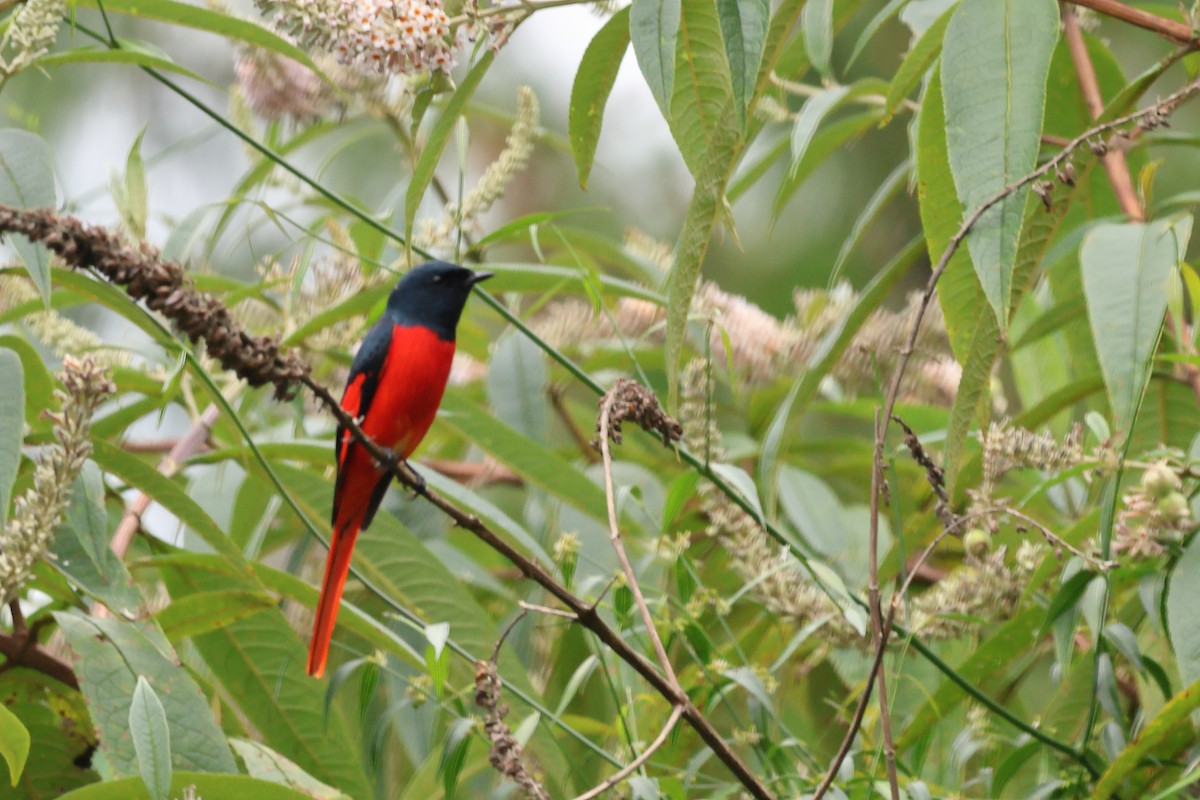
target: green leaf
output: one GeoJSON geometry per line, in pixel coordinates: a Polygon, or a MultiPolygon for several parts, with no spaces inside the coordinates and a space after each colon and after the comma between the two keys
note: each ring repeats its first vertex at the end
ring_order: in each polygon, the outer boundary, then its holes
{"type": "Polygon", "coordinates": [[[144,676],[138,675],[129,712],[129,727],[141,777],[153,800],[168,800],[172,774],[170,739],[166,715],[162,703],[144,676]]]}
{"type": "Polygon", "coordinates": [[[630,10],[628,6],[612,16],[591,41],[585,51],[574,81],[571,93],[568,124],[569,138],[577,167],[581,187],[586,190],[602,125],[604,109],[630,41],[630,10]]]}
{"type": "MultiPolygon", "coordinates": [[[[103,0],[103,10],[108,13],[120,13],[136,18],[154,20],[215,34],[270,50],[280,55],[294,59],[320,74],[316,67],[306,52],[279,35],[238,15],[216,12],[200,6],[189,5],[171,0],[103,0]]],[[[78,7],[96,9],[100,6],[99,0],[75,0],[78,7]]]]}
{"type": "Polygon", "coordinates": [[[834,33],[833,14],[834,0],[809,0],[804,8],[802,16],[802,28],[805,51],[812,66],[826,78],[830,77],[834,33]]]}
{"type": "Polygon", "coordinates": [[[10,711],[5,704],[0,704],[0,752],[7,764],[11,780],[11,785],[15,787],[22,774],[30,748],[30,733],[21,720],[10,711]]]}
{"type": "MultiPolygon", "coordinates": [[[[324,713],[324,683],[305,674],[306,649],[278,607],[270,607],[207,633],[196,635],[191,640],[232,702],[268,746],[289,756],[306,772],[358,799],[372,796],[357,743],[344,710],[339,705],[327,719],[324,713]]],[[[173,597],[220,591],[261,592],[260,582],[239,572],[222,574],[163,564],[158,572],[173,597]]]]}
{"type": "Polygon", "coordinates": [[[5,525],[13,486],[21,460],[21,451],[24,435],[24,373],[20,358],[14,351],[0,347],[0,529],[5,525]]]}
{"type": "MultiPolygon", "coordinates": [[[[941,69],[946,119],[954,122],[946,127],[948,158],[964,214],[970,213],[1007,185],[1035,168],[1040,145],[1048,70],[1059,32],[1058,4],[1051,0],[964,0],[953,13],[945,35],[941,69]]],[[[1023,190],[1009,195],[990,208],[974,225],[967,242],[981,284],[1003,330],[1007,329],[1013,271],[1028,192],[1023,190]]]]}
{"type": "Polygon", "coordinates": [[[207,79],[161,55],[137,50],[127,49],[114,50],[105,48],[85,47],[50,53],[35,60],[30,66],[46,68],[75,64],[129,64],[177,73],[198,81],[212,84],[207,79]]]}
{"type": "Polygon", "coordinates": [[[972,422],[989,408],[991,375],[1002,350],[1003,340],[996,320],[990,308],[978,306],[979,322],[974,329],[970,348],[963,362],[963,370],[951,409],[943,460],[943,469],[948,478],[948,491],[952,493],[957,485],[958,467],[972,422]]]}
{"type": "Polygon", "coordinates": [[[681,0],[681,13],[675,55],[675,79],[670,106],[669,122],[682,156],[698,185],[705,181],[711,182],[711,161],[719,149],[718,142],[735,140],[738,134],[731,76],[715,0],[681,0]]]}
{"type": "MultiPolygon", "coordinates": [[[[917,148],[917,185],[920,214],[931,264],[938,263],[962,222],[962,213],[947,154],[946,119],[942,95],[941,72],[936,70],[932,74],[923,96],[918,121],[917,148]]],[[[975,329],[981,316],[982,291],[967,248],[959,247],[951,257],[938,285],[938,298],[945,320],[952,351],[960,363],[965,363],[972,344],[975,329]]]]}
{"type": "Polygon", "coordinates": [[[145,171],[145,166],[140,150],[145,131],[144,127],[134,141],[127,156],[126,168],[118,205],[125,227],[136,240],[144,239],[146,230],[148,194],[145,171]]]}
{"type": "Polygon", "coordinates": [[[129,485],[144,492],[185,524],[215,551],[232,558],[237,563],[241,561],[241,552],[205,510],[175,481],[163,475],[151,466],[122,449],[102,440],[95,440],[93,456],[98,465],[105,471],[118,477],[129,485]]]}
{"type": "MultiPolygon", "coordinates": [[[[46,142],[33,133],[13,128],[0,129],[0,203],[22,209],[53,208],[57,201],[52,154],[46,142]]],[[[34,243],[19,234],[9,239],[42,297],[44,305],[49,308],[51,287],[49,251],[41,244],[34,243]]]]}
{"type": "Polygon", "coordinates": [[[528,337],[513,332],[501,338],[494,351],[490,362],[486,383],[489,402],[496,417],[522,434],[536,441],[545,441],[548,418],[547,398],[548,375],[543,351],[528,337]]]}
{"type": "Polygon", "coordinates": [[[886,95],[885,109],[888,120],[892,116],[921,80],[940,53],[946,30],[953,12],[953,8],[943,13],[929,29],[925,31],[905,56],[892,79],[886,95]]]}
{"type": "Polygon", "coordinates": [[[143,598],[122,561],[112,550],[109,543],[108,515],[104,505],[105,487],[100,471],[94,462],[88,461],[72,486],[68,508],[53,542],[54,566],[84,590],[97,598],[118,616],[135,617],[142,610],[143,598]]]}
{"type": "Polygon", "coordinates": [[[247,772],[251,777],[286,786],[317,800],[349,800],[349,796],[315,779],[290,760],[260,742],[235,737],[230,739],[231,746],[245,765],[247,772]]]}
{"type": "Polygon", "coordinates": [[[471,718],[462,718],[455,721],[448,731],[444,742],[438,770],[441,775],[446,800],[454,800],[459,778],[462,773],[473,737],[470,735],[475,723],[471,718]]]}
{"type": "Polygon", "coordinates": [[[719,19],[725,43],[727,57],[730,68],[734,100],[741,123],[745,124],[747,106],[754,95],[758,71],[761,63],[771,9],[769,0],[716,0],[719,19]]]}
{"type": "Polygon", "coordinates": [[[405,230],[406,240],[411,239],[413,224],[423,196],[432,180],[437,166],[460,117],[493,61],[495,53],[489,49],[467,74],[442,111],[421,151],[407,188],[405,198],[405,230]]]}
{"type": "MultiPolygon", "coordinates": [[[[313,800],[313,795],[274,783],[246,776],[208,774],[196,772],[176,771],[173,776],[169,797],[182,797],[190,787],[197,797],[225,800],[313,800]]],[[[141,780],[136,778],[93,784],[61,796],[58,800],[152,800],[141,780]]]]}
{"type": "MultiPolygon", "coordinates": [[[[880,117],[879,111],[872,110],[836,120],[817,132],[807,147],[802,158],[785,177],[777,190],[772,209],[773,219],[779,218],[787,203],[824,161],[836,152],[849,146],[852,141],[874,127],[880,117]]],[[[747,188],[749,181],[761,176],[755,174],[756,168],[740,176],[730,189],[730,199],[736,199],[747,188]]],[[[777,158],[771,157],[761,168],[767,167],[777,158]]]]}
{"type": "Polygon", "coordinates": [[[1171,643],[1183,681],[1190,684],[1200,679],[1200,619],[1195,612],[1200,605],[1200,536],[1192,538],[1171,571],[1167,585],[1165,602],[1167,623],[1171,643]]]}
{"type": "Polygon", "coordinates": [[[829,279],[829,286],[836,285],[846,261],[853,250],[861,239],[866,230],[876,220],[883,209],[900,191],[908,182],[912,173],[912,162],[904,160],[884,179],[856,219],[849,235],[842,244],[829,279]]]}
{"type": "Polygon", "coordinates": [[[674,87],[676,39],[680,24],[680,0],[634,0],[630,7],[630,36],[637,61],[647,83],[664,116],[669,118],[671,101],[674,87]]]}
{"type": "Polygon", "coordinates": [[[1145,223],[1101,224],[1089,231],[1081,245],[1080,258],[1084,289],[1092,331],[1113,410],[1114,427],[1120,432],[1129,433],[1149,377],[1153,353],[1158,341],[1166,308],[1168,280],[1182,259],[1190,236],[1192,221],[1189,215],[1145,223]]]}
{"type": "Polygon", "coordinates": [[[174,769],[234,773],[236,767],[224,735],[214,719],[207,700],[190,673],[179,667],[178,657],[158,629],[146,620],[134,623],[111,618],[84,617],[76,613],[56,612],[54,616],[76,656],[74,666],[107,762],[116,775],[138,775],[140,761],[129,725],[130,709],[140,675],[157,688],[167,719],[176,721],[170,757],[174,769]]]}
{"type": "Polygon", "coordinates": [[[1170,699],[1153,719],[1144,726],[1138,734],[1110,764],[1097,783],[1091,796],[1093,800],[1106,800],[1120,790],[1125,780],[1148,758],[1153,758],[1152,754],[1156,746],[1166,741],[1183,726],[1190,727],[1189,715],[1200,707],[1200,681],[1193,681],[1183,690],[1170,699]]]}
{"type": "Polygon", "coordinates": [[[278,602],[272,595],[259,591],[233,590],[224,590],[184,595],[176,599],[154,616],[169,640],[179,642],[186,638],[203,634],[253,615],[264,609],[274,605],[278,602]]]}
{"type": "Polygon", "coordinates": [[[791,161],[790,176],[795,177],[810,142],[818,127],[827,114],[836,109],[849,93],[850,87],[845,84],[825,89],[806,100],[796,117],[791,136],[791,161]]]}

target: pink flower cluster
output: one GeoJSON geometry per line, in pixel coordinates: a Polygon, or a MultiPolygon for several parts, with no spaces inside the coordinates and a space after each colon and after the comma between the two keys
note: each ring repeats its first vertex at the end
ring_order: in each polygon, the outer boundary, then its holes
{"type": "Polygon", "coordinates": [[[368,66],[381,73],[412,74],[437,70],[447,72],[454,66],[456,46],[450,35],[449,17],[444,10],[442,0],[257,0],[263,10],[276,10],[276,26],[311,45],[319,45],[333,53],[342,64],[368,66]]]}

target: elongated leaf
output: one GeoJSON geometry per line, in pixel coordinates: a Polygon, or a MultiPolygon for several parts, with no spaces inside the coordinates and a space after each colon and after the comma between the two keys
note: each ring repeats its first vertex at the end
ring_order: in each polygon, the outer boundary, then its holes
{"type": "Polygon", "coordinates": [[[236,563],[242,559],[240,551],[205,510],[176,482],[164,476],[152,467],[122,449],[98,439],[94,444],[93,456],[101,468],[144,492],[173,514],[217,552],[234,558],[236,563]]]}
{"type": "MultiPolygon", "coordinates": [[[[234,14],[219,13],[200,6],[196,6],[170,0],[154,0],[150,3],[143,0],[103,0],[103,10],[108,13],[118,13],[137,18],[154,20],[215,34],[256,46],[262,47],[298,61],[317,72],[316,67],[305,51],[274,32],[234,14]]],[[[78,0],[78,7],[97,9],[99,4],[96,0],[78,0]]]]}
{"type": "Polygon", "coordinates": [[[137,758],[140,775],[153,800],[168,800],[172,774],[170,738],[166,716],[162,703],[144,676],[138,675],[129,712],[129,728],[137,758]]]}
{"type": "Polygon", "coordinates": [[[943,40],[953,9],[945,11],[930,28],[923,33],[905,56],[893,77],[886,95],[885,111],[889,119],[917,85],[941,52],[943,40]]]}
{"type": "MultiPolygon", "coordinates": [[[[1058,4],[1051,0],[963,0],[951,17],[944,39],[941,70],[946,118],[953,121],[946,129],[949,162],[964,213],[970,213],[1009,183],[1034,169],[1040,145],[1048,71],[1059,28],[1058,4]]],[[[1006,329],[1012,290],[1011,284],[1027,194],[1021,190],[999,201],[975,223],[967,242],[979,279],[1002,330],[1006,329]]]]}
{"type": "Polygon", "coordinates": [[[675,78],[675,57],[676,39],[680,24],[680,0],[634,0],[630,8],[630,35],[635,55],[642,73],[664,116],[669,118],[675,78]]]}
{"type": "Polygon", "coordinates": [[[849,93],[851,87],[843,85],[826,89],[808,99],[800,110],[793,127],[791,139],[791,152],[792,164],[790,172],[793,177],[797,171],[815,131],[827,114],[834,110],[849,93]]]}
{"type": "Polygon", "coordinates": [[[569,138],[575,159],[581,187],[586,190],[602,125],[604,109],[630,41],[630,9],[627,7],[615,13],[593,38],[585,51],[572,88],[568,122],[569,138]]]}
{"type": "MultiPolygon", "coordinates": [[[[46,142],[33,133],[13,128],[0,129],[0,203],[18,208],[30,209],[56,206],[56,194],[52,154],[46,142]]],[[[49,307],[51,287],[49,251],[42,245],[31,242],[23,236],[15,235],[8,240],[16,250],[31,278],[41,294],[44,304],[49,307]]]]}
{"type": "Polygon", "coordinates": [[[449,100],[432,129],[414,168],[405,196],[405,223],[406,239],[411,238],[413,222],[425,192],[432,180],[437,166],[461,115],[475,92],[494,59],[494,51],[488,50],[466,76],[449,100]]]}
{"type": "Polygon", "coordinates": [[[834,0],[808,0],[802,15],[802,28],[805,50],[812,66],[825,77],[829,77],[831,73],[831,62],[834,33],[833,10],[834,0]]]}
{"type": "Polygon", "coordinates": [[[124,49],[117,50],[87,47],[89,48],[78,48],[46,54],[32,62],[31,66],[46,68],[76,64],[128,64],[177,73],[198,81],[211,84],[207,79],[163,56],[143,51],[124,49]]]}
{"type": "Polygon", "coordinates": [[[714,0],[681,0],[681,12],[675,56],[675,81],[671,98],[669,122],[682,156],[698,185],[703,181],[712,182],[708,175],[711,158],[718,149],[717,142],[736,138],[737,126],[730,69],[714,0]]]}
{"type": "Polygon", "coordinates": [[[4,704],[0,704],[0,754],[7,764],[12,786],[16,786],[22,774],[30,748],[30,735],[28,730],[19,718],[12,713],[4,704]]]}
{"type": "Polygon", "coordinates": [[[167,638],[174,642],[214,630],[250,616],[268,607],[275,605],[277,601],[274,597],[264,592],[237,590],[226,590],[185,595],[177,599],[157,614],[156,618],[167,638]]]}
{"type": "Polygon", "coordinates": [[[828,282],[831,287],[836,284],[847,259],[867,229],[873,223],[887,203],[891,201],[907,182],[912,172],[912,162],[904,160],[886,177],[869,200],[856,220],[849,235],[842,244],[828,282]]]}
{"type": "Polygon", "coordinates": [[[501,340],[492,355],[487,378],[488,399],[496,417],[526,436],[536,441],[544,441],[548,419],[547,398],[548,379],[544,355],[540,348],[525,336],[508,335],[501,340]]]}
{"type": "Polygon", "coordinates": [[[1169,700],[1159,712],[1121,752],[1112,762],[1097,783],[1091,800],[1106,800],[1120,790],[1122,784],[1154,750],[1158,746],[1179,730],[1180,726],[1191,726],[1188,718],[1200,705],[1200,681],[1193,681],[1184,689],[1169,700]]]}
{"type": "MultiPolygon", "coordinates": [[[[802,158],[794,164],[793,168],[780,184],[775,197],[772,209],[773,218],[778,218],[789,201],[827,158],[840,149],[850,146],[855,139],[874,127],[880,116],[880,112],[871,110],[834,121],[817,132],[806,148],[802,158]]],[[[778,155],[772,153],[759,165],[740,176],[730,188],[729,197],[734,200],[777,159],[778,155]]],[[[779,155],[784,151],[784,146],[779,146],[779,155]]]]}
{"type": "Polygon", "coordinates": [[[748,103],[754,94],[757,76],[763,53],[771,10],[769,0],[716,0],[719,18],[730,68],[734,98],[740,121],[744,125],[748,103]]]}
{"type": "Polygon", "coordinates": [[[246,766],[247,773],[252,777],[289,787],[318,800],[349,800],[349,796],[315,779],[293,762],[262,743],[240,738],[231,738],[230,744],[246,766]]]}
{"type": "MultiPolygon", "coordinates": [[[[271,782],[241,775],[223,775],[176,771],[173,776],[169,796],[182,798],[191,786],[197,797],[225,800],[313,800],[313,795],[271,782]]],[[[152,800],[140,778],[133,778],[94,784],[61,796],[58,800],[152,800]]]]}
{"type": "Polygon", "coordinates": [[[116,775],[139,775],[139,759],[129,726],[130,709],[139,676],[143,676],[155,686],[168,719],[181,721],[174,731],[170,757],[173,768],[233,773],[236,769],[231,752],[202,692],[189,673],[178,666],[178,658],[158,629],[148,622],[131,623],[111,618],[86,618],[74,613],[56,612],[55,618],[77,657],[74,665],[108,764],[116,775]]]}
{"type": "Polygon", "coordinates": [[[947,432],[947,440],[943,458],[943,469],[949,477],[948,490],[952,492],[957,484],[956,480],[960,458],[972,423],[981,413],[985,413],[990,395],[989,388],[993,370],[1001,351],[1002,339],[995,317],[990,313],[990,309],[980,308],[980,323],[974,330],[970,349],[966,355],[961,376],[952,407],[947,432]]]}
{"type": "Polygon", "coordinates": [[[10,503],[12,488],[20,465],[22,444],[24,436],[24,373],[20,358],[14,351],[0,347],[0,528],[4,527],[10,503]]]}
{"type": "MultiPolygon", "coordinates": [[[[328,718],[324,713],[324,684],[305,674],[305,648],[279,609],[272,607],[191,639],[237,708],[262,736],[264,743],[294,760],[301,768],[321,781],[338,787],[355,798],[371,796],[356,740],[339,705],[328,718]]],[[[260,583],[241,574],[224,574],[163,566],[159,572],[173,597],[220,591],[261,592],[260,583]]]]}
{"type": "Polygon", "coordinates": [[[102,477],[94,462],[88,461],[72,487],[69,506],[55,537],[53,548],[55,567],[78,585],[101,601],[114,613],[132,618],[142,610],[143,598],[123,563],[109,547],[108,517],[104,504],[105,488],[102,477]]]}
{"type": "Polygon", "coordinates": [[[1200,601],[1200,537],[1193,537],[1170,574],[1166,596],[1167,625],[1181,676],[1185,683],[1192,683],[1200,679],[1200,621],[1197,617],[1196,610],[1200,601]]]}
{"type": "Polygon", "coordinates": [[[1082,244],[1080,256],[1084,290],[1094,339],[1112,406],[1115,428],[1123,432],[1129,432],[1149,376],[1152,356],[1159,337],[1166,308],[1168,279],[1183,257],[1191,232],[1191,216],[1183,216],[1146,223],[1102,224],[1089,231],[1082,244]]]}

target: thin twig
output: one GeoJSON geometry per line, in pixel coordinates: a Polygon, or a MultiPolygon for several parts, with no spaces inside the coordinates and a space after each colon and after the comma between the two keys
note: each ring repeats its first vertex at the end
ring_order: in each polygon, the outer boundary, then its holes
{"type": "MultiPolygon", "coordinates": [[[[872,515],[868,544],[868,599],[872,633],[878,654],[877,661],[882,662],[882,654],[886,649],[888,635],[883,624],[880,605],[880,589],[878,577],[878,520],[880,491],[873,491],[871,507],[872,515]]],[[[875,668],[875,679],[877,683],[888,782],[892,800],[899,800],[900,796],[896,766],[894,741],[892,734],[885,670],[875,668]]],[[[882,486],[882,455],[881,450],[874,471],[878,476],[878,482],[873,478],[873,487],[877,489],[882,486]]],[[[877,409],[876,430],[881,429],[877,409]]],[[[890,406],[885,413],[889,417],[893,414],[890,406]]],[[[886,420],[881,428],[886,432],[886,420]]]]}
{"type": "Polygon", "coordinates": [[[611,789],[639,768],[663,745],[683,713],[683,708],[675,705],[666,723],[656,739],[640,754],[635,759],[594,788],[574,798],[574,800],[590,800],[611,789]]]}
{"type": "Polygon", "coordinates": [[[523,600],[518,601],[519,608],[526,610],[564,618],[574,622],[578,622],[578,616],[574,613],[546,606],[530,603],[523,600]]]}
{"type": "Polygon", "coordinates": [[[630,589],[652,643],[661,668],[673,686],[679,689],[679,683],[660,637],[621,539],[615,502],[615,496],[610,447],[610,416],[617,388],[602,397],[599,421],[599,443],[602,455],[610,542],[618,558],[630,589]]]}

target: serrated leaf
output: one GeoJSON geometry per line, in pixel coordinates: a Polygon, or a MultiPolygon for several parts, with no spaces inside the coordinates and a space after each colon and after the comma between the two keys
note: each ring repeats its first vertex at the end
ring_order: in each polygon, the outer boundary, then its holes
{"type": "Polygon", "coordinates": [[[1158,341],[1167,304],[1167,289],[1169,278],[1180,262],[1190,237],[1192,217],[1183,216],[1146,223],[1100,224],[1088,232],[1080,251],[1083,284],[1093,336],[1112,407],[1115,427],[1119,432],[1129,432],[1149,378],[1153,353],[1158,341]]]}
{"type": "Polygon", "coordinates": [[[570,97],[568,124],[569,139],[576,164],[581,187],[586,190],[602,125],[604,110],[621,64],[630,42],[630,8],[626,7],[615,13],[593,38],[585,51],[574,81],[570,97]]]}
{"type": "Polygon", "coordinates": [[[830,76],[834,33],[833,28],[833,10],[834,0],[808,0],[802,14],[802,30],[805,50],[812,66],[826,78],[830,76]]]}
{"type": "Polygon", "coordinates": [[[13,714],[4,704],[0,704],[0,754],[7,764],[12,786],[16,787],[24,769],[29,752],[31,739],[29,731],[18,717],[13,714]]]}
{"type": "Polygon", "coordinates": [[[143,676],[157,686],[166,718],[178,721],[170,752],[173,769],[234,773],[236,767],[224,735],[214,719],[206,698],[188,671],[180,668],[177,657],[159,630],[147,621],[128,622],[112,618],[84,617],[76,613],[56,612],[54,616],[77,658],[73,663],[108,765],[117,776],[138,775],[140,761],[129,725],[130,710],[139,677],[143,676]]]}
{"type": "Polygon", "coordinates": [[[741,123],[745,124],[747,106],[754,94],[759,67],[761,63],[771,10],[769,0],[716,0],[718,15],[726,48],[726,53],[730,68],[734,100],[741,123]]]}
{"type": "Polygon", "coordinates": [[[24,373],[20,358],[14,351],[0,347],[0,529],[4,526],[8,513],[13,485],[19,469],[24,432],[25,399],[24,394],[24,373]]]}
{"type": "Polygon", "coordinates": [[[139,771],[144,784],[153,800],[168,800],[172,774],[170,737],[164,708],[156,693],[144,676],[138,675],[129,712],[129,728],[137,758],[139,771]]]}
{"type": "MultiPolygon", "coordinates": [[[[0,129],[0,203],[20,209],[53,208],[57,201],[52,153],[44,140],[32,133],[14,128],[0,129]]],[[[35,243],[20,235],[13,235],[7,239],[16,251],[39,292],[46,307],[49,308],[51,288],[50,255],[44,245],[35,243]]]]}
{"type": "Polygon", "coordinates": [[[489,49],[468,73],[446,104],[421,150],[407,188],[405,198],[405,227],[406,241],[411,239],[413,224],[422,199],[433,178],[437,166],[460,117],[493,61],[495,53],[489,49]]]}
{"type": "Polygon", "coordinates": [[[675,51],[681,11],[680,0],[634,0],[630,8],[630,36],[637,61],[644,77],[664,117],[669,118],[675,75],[675,51]]]}
{"type": "MultiPolygon", "coordinates": [[[[709,184],[708,191],[712,191],[711,161],[719,156],[718,142],[736,139],[738,131],[733,96],[732,80],[716,6],[714,0],[681,0],[681,11],[675,55],[675,79],[671,98],[669,119],[671,130],[690,172],[697,180],[697,193],[702,182],[709,184]]],[[[729,162],[727,158],[724,163],[718,164],[722,172],[729,162]]]]}
{"type": "MultiPolygon", "coordinates": [[[[1048,72],[1059,29],[1058,5],[1052,0],[963,0],[951,17],[944,39],[941,70],[946,118],[955,123],[946,127],[948,159],[963,212],[970,213],[1000,190],[1035,168],[1040,145],[1048,72]]],[[[1012,277],[1028,191],[1013,192],[990,208],[975,224],[966,241],[981,284],[1003,331],[1007,329],[1012,291],[1012,277]]]]}

